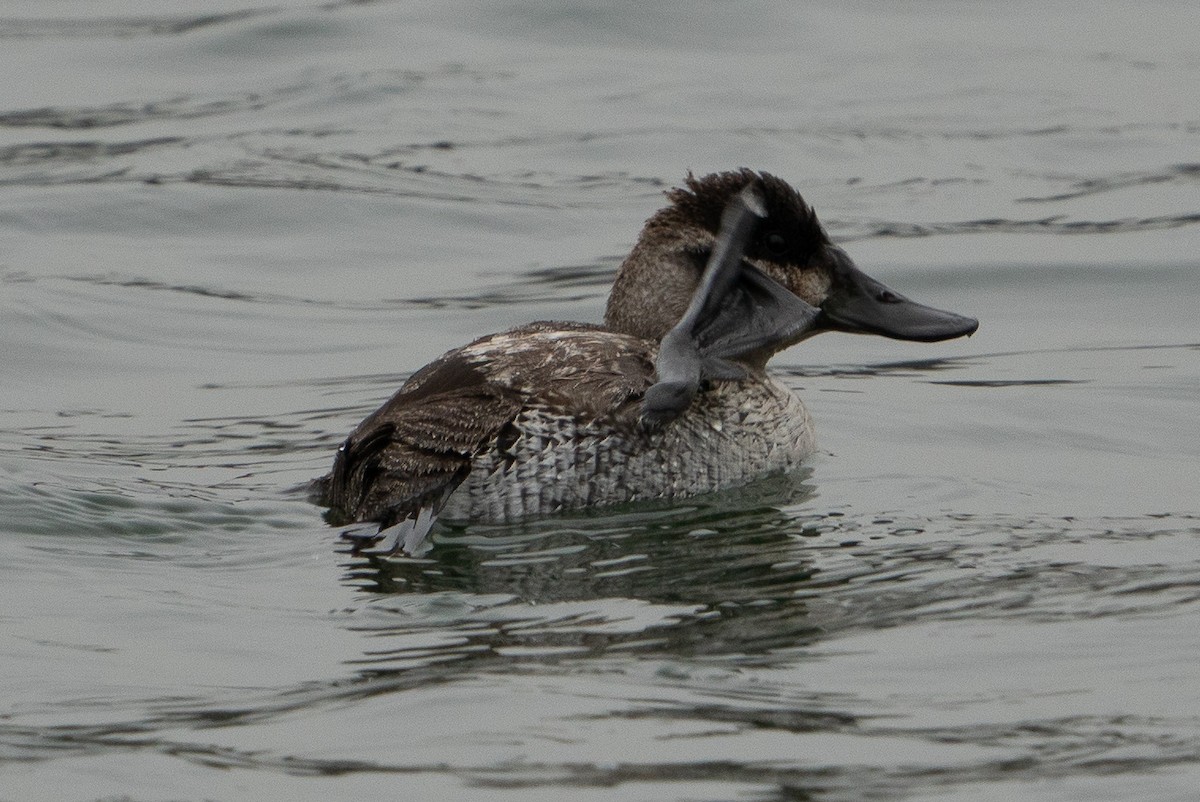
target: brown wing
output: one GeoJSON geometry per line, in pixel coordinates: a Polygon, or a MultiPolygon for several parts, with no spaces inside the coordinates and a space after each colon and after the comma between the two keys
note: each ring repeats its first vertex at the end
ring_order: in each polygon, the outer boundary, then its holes
{"type": "Polygon", "coordinates": [[[497,436],[519,411],[522,402],[517,394],[491,384],[455,351],[415,374],[397,394],[358,426],[338,451],[326,490],[326,502],[330,507],[330,520],[336,523],[378,520],[383,528],[416,515],[424,509],[436,510],[469,472],[472,457],[497,436]]]}

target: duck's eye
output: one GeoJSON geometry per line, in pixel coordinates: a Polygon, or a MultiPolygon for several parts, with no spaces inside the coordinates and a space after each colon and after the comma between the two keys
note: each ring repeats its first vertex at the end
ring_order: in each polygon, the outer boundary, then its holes
{"type": "Polygon", "coordinates": [[[766,248],[770,253],[778,255],[784,253],[787,248],[787,241],[779,232],[769,232],[764,236],[763,241],[766,248]]]}

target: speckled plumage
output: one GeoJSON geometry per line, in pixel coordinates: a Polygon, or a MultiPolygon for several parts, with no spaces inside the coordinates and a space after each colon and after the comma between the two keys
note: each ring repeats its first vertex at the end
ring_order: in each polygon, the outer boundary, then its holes
{"type": "Polygon", "coordinates": [[[334,523],[373,521],[395,533],[384,540],[385,551],[418,550],[436,516],[494,522],[606,504],[691,496],[736,486],[799,466],[815,447],[811,420],[799,397],[765,373],[769,356],[810,335],[827,330],[869,332],[902,339],[937,340],[974,332],[977,321],[910,302],[862,273],[826,236],[812,210],[790,186],[769,174],[741,170],[695,178],[668,194],[669,205],[651,217],[617,275],[602,326],[544,321],[486,337],[450,352],[414,374],[395,395],[353,431],[338,452],[332,472],[317,483],[318,492],[334,523]],[[659,349],[665,335],[673,347],[659,349]],[[688,392],[673,396],[676,383],[688,392]]]}
{"type": "Polygon", "coordinates": [[[471,471],[441,510],[444,518],[492,521],[509,521],[535,515],[617,503],[692,496],[735,487],[765,476],[796,469],[816,447],[810,415],[795,393],[767,376],[736,383],[724,382],[703,393],[688,413],[660,432],[648,433],[624,420],[603,417],[589,420],[569,411],[537,405],[523,408],[512,422],[516,437],[503,448],[486,448],[472,460],[471,471]],[[698,454],[709,454],[709,459],[695,459],[698,454]]]}

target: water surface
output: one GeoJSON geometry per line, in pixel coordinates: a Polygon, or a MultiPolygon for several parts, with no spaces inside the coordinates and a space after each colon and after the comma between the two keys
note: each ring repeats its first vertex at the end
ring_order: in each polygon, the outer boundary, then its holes
{"type": "Polygon", "coordinates": [[[9,2],[0,19],[0,513],[0,799],[350,799],[397,794],[432,800],[1193,799],[1200,780],[1198,393],[1200,389],[1200,211],[1194,10],[1186,3],[812,4],[273,3],[106,0],[85,5],[9,2]],[[612,274],[643,221],[684,175],[747,165],[794,182],[863,268],[909,296],[982,319],[972,340],[926,345],[829,334],[782,354],[774,364],[812,408],[822,451],[803,474],[711,498],[496,526],[443,527],[426,562],[353,559],[296,487],[327,470],[338,441],[416,368],[471,338],[536,318],[599,320],[612,274]]]}

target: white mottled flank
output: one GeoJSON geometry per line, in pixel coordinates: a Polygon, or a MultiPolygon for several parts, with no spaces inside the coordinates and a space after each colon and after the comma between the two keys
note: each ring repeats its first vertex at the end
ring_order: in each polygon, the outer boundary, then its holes
{"type": "Polygon", "coordinates": [[[816,448],[812,424],[808,411],[796,393],[771,378],[758,381],[721,384],[698,396],[688,412],[653,435],[620,431],[603,422],[584,422],[535,408],[522,412],[515,422],[522,434],[505,453],[493,448],[475,459],[469,476],[448,500],[441,518],[498,522],[592,506],[656,499],[685,497],[739,486],[764,477],[796,469],[816,448]]]}

